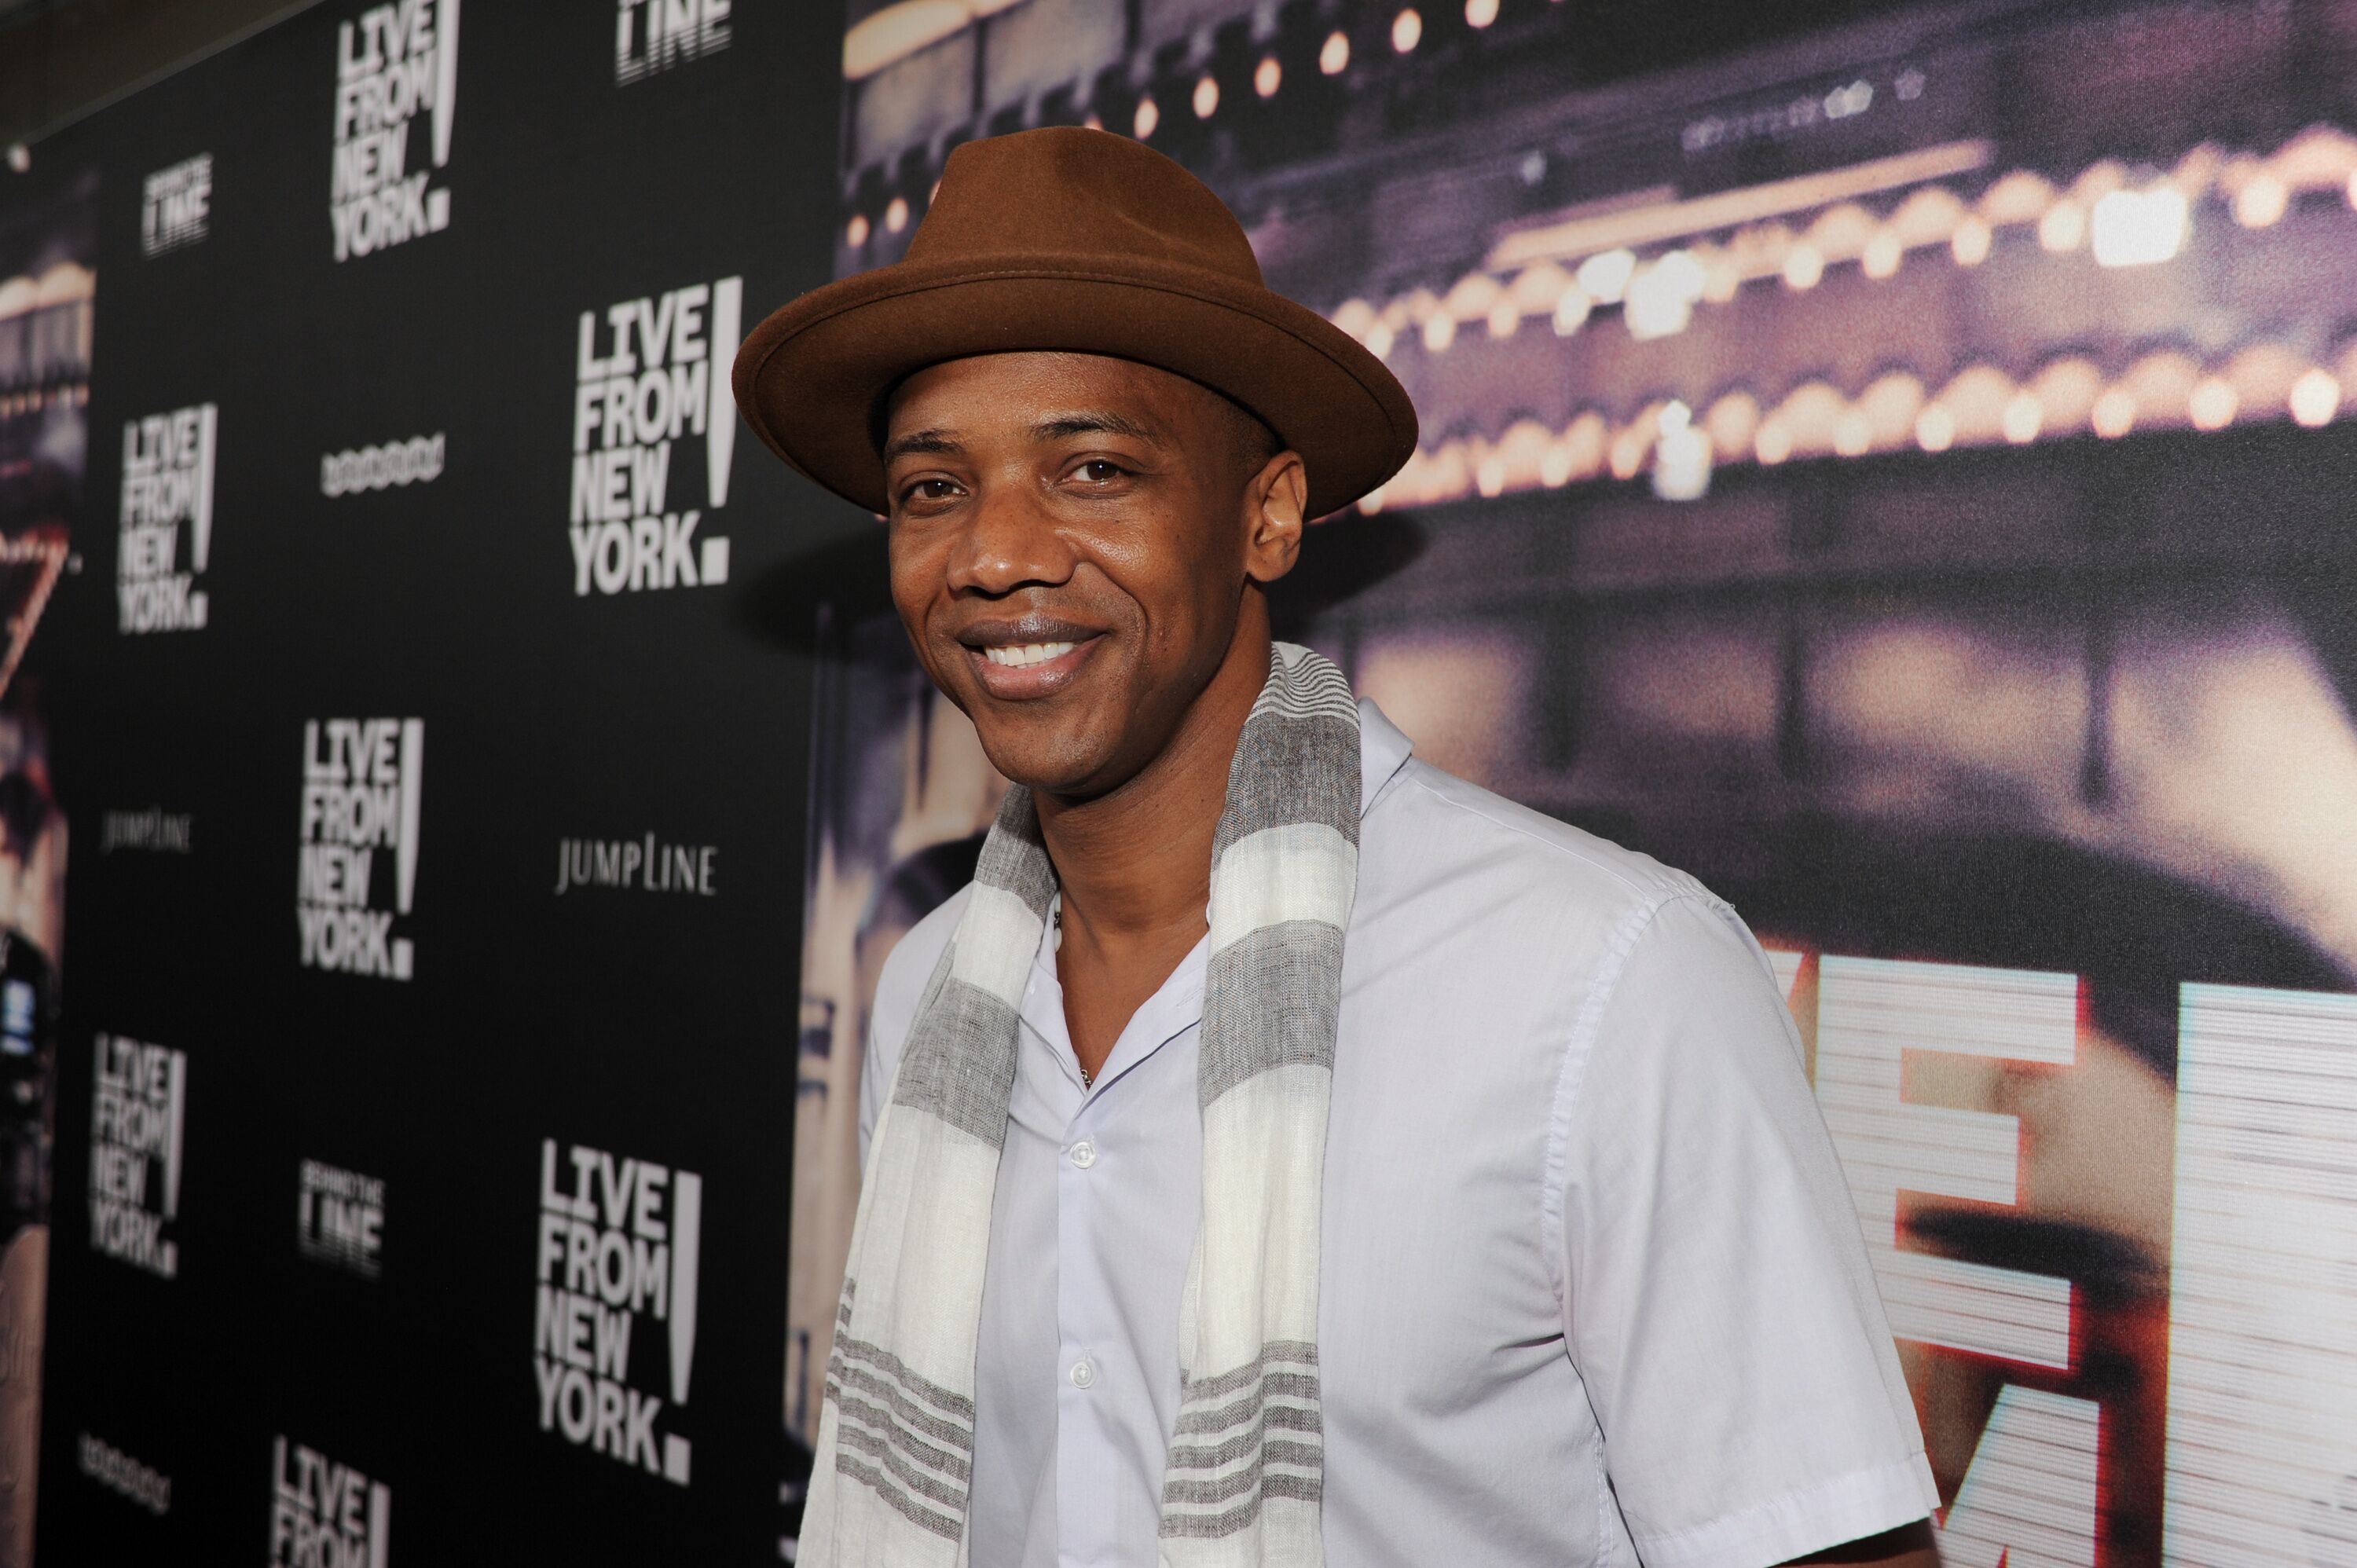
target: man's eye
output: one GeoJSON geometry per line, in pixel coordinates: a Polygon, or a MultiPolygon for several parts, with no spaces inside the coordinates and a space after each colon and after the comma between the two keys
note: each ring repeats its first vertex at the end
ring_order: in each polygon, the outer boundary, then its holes
{"type": "Polygon", "coordinates": [[[1121,477],[1126,472],[1118,465],[1108,460],[1097,459],[1084,462],[1078,470],[1079,477],[1093,483],[1108,483],[1121,477]]]}
{"type": "Polygon", "coordinates": [[[943,478],[928,478],[916,481],[908,491],[909,499],[930,501],[946,499],[955,494],[956,487],[953,482],[943,478]]]}

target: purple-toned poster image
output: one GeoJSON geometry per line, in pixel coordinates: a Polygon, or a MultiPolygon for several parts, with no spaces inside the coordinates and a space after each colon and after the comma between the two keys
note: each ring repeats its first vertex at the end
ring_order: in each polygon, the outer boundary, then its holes
{"type": "Polygon", "coordinates": [[[50,1212],[57,1015],[68,837],[66,818],[52,790],[47,730],[38,692],[19,675],[19,663],[65,564],[82,504],[94,298],[95,179],[67,180],[49,199],[11,207],[0,226],[0,1568],[32,1562],[50,1212]]]}
{"type": "MultiPolygon", "coordinates": [[[[1940,1484],[1942,1553],[1953,1568],[2357,1566],[2357,3],[2312,0],[2088,6],[1864,5],[1706,22],[1648,5],[1575,0],[854,0],[846,45],[839,274],[898,260],[959,141],[1038,124],[1084,124],[1147,141],[1204,177],[1244,221],[1269,280],[1383,357],[1416,400],[1422,446],[1384,489],[1318,527],[1275,599],[1281,632],[1326,652],[1439,767],[1692,872],[1733,902],[1771,951],[1850,1184],[1940,1484]]],[[[928,687],[877,588],[822,611],[784,1422],[813,1435],[859,1176],[856,1085],[876,974],[898,937],[966,879],[1002,788],[963,717],[928,687]]]]}

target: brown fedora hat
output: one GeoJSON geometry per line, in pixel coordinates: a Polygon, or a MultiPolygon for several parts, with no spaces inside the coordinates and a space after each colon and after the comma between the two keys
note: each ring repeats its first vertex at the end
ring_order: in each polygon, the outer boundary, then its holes
{"type": "Polygon", "coordinates": [[[1418,425],[1409,396],[1379,359],[1321,316],[1266,288],[1243,228],[1215,195],[1176,162],[1125,136],[1082,128],[1046,128],[968,143],[951,154],[933,201],[902,262],[822,286],[777,310],[753,330],[736,356],[732,385],[746,420],[776,455],[823,486],[878,514],[889,510],[877,438],[884,399],[911,372],[950,360],[1006,351],[1073,351],[1114,356],[1165,369],[1219,392],[1259,416],[1304,458],[1313,518],[1344,507],[1385,481],[1414,453],[1418,425]]]}

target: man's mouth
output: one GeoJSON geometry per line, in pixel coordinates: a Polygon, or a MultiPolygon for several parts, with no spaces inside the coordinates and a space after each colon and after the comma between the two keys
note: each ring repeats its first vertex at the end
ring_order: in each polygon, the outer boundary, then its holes
{"type": "Polygon", "coordinates": [[[982,650],[986,660],[996,665],[1018,668],[1045,663],[1071,652],[1077,646],[1074,641],[1064,640],[1017,645],[985,645],[982,650]]]}
{"type": "Polygon", "coordinates": [[[1095,650],[1103,634],[1100,629],[1038,616],[1026,616],[1018,619],[980,623],[961,629],[955,639],[964,647],[980,686],[995,699],[1017,701],[1047,696],[1067,686],[1095,650]]]}

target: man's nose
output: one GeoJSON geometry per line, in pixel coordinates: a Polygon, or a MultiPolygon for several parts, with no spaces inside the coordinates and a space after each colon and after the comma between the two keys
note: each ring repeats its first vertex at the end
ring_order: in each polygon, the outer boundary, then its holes
{"type": "Polygon", "coordinates": [[[1042,507],[1016,486],[994,486],[985,492],[971,514],[971,522],[952,557],[948,586],[954,592],[973,591],[996,597],[1028,585],[1060,585],[1071,577],[1073,553],[1042,507]]]}

